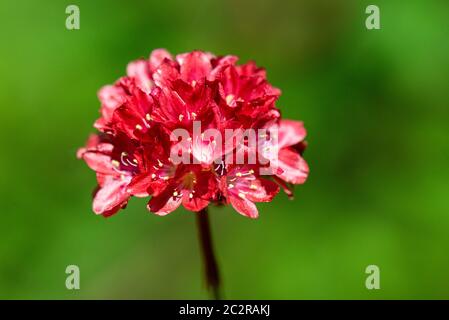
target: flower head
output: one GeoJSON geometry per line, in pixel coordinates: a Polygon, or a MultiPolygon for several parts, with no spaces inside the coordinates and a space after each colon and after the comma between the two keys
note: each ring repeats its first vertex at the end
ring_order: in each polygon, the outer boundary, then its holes
{"type": "Polygon", "coordinates": [[[98,188],[94,196],[93,207],[94,213],[109,216],[125,207],[130,197],[151,197],[146,208],[159,215],[166,215],[182,205],[190,211],[199,211],[211,204],[230,204],[241,214],[255,219],[259,215],[255,203],[271,201],[281,187],[291,196],[291,184],[303,184],[308,176],[308,167],[301,154],[305,147],[304,139],[306,135],[302,122],[281,119],[280,113],[275,104],[281,92],[267,81],[265,70],[256,66],[253,62],[237,66],[237,56],[217,57],[210,53],[195,51],[174,56],[161,48],[152,52],[148,60],[142,59],[130,63],[127,68],[127,76],[120,78],[115,84],[102,87],[98,94],[101,104],[100,117],[93,126],[101,132],[90,137],[85,148],[78,149],[78,154],[97,175],[98,188]]]}

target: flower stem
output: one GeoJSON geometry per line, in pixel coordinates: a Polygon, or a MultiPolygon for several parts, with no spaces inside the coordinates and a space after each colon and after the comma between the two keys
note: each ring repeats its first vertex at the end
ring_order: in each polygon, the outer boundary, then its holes
{"type": "Polygon", "coordinates": [[[198,228],[199,238],[203,258],[206,280],[207,286],[209,290],[211,290],[212,295],[215,300],[220,300],[221,297],[220,292],[220,278],[218,266],[214,253],[210,226],[208,212],[206,208],[196,214],[196,219],[198,228]]]}

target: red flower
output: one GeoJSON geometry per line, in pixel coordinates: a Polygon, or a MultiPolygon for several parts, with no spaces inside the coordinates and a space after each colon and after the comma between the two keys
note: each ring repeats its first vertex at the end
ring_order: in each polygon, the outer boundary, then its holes
{"type": "Polygon", "coordinates": [[[301,154],[305,147],[305,130],[301,122],[280,119],[280,113],[275,104],[281,92],[267,81],[265,70],[257,67],[253,62],[237,66],[237,56],[216,57],[209,53],[198,51],[177,55],[174,59],[166,50],[158,49],[153,52],[148,60],[142,59],[130,63],[127,68],[127,76],[121,78],[114,84],[100,88],[101,116],[94,125],[101,133],[90,137],[86,147],[79,150],[78,154],[97,174],[98,188],[94,197],[93,208],[95,213],[110,216],[125,206],[131,196],[143,197],[151,196],[148,206],[149,210],[159,215],[166,215],[182,205],[190,211],[200,211],[210,204],[231,204],[240,214],[253,218],[259,216],[254,202],[269,202],[278,193],[280,184],[290,195],[291,191],[289,184],[303,184],[308,176],[308,167],[301,154]],[[278,140],[260,140],[267,135],[259,133],[267,129],[276,131],[278,140]],[[265,154],[254,141],[278,152],[265,154]],[[262,171],[268,167],[268,176],[262,176],[262,171]]]}
{"type": "Polygon", "coordinates": [[[258,211],[254,203],[255,202],[270,202],[279,190],[279,186],[274,183],[275,182],[258,177],[255,170],[248,166],[238,166],[232,168],[226,175],[222,176],[220,188],[224,196],[240,214],[253,218],[258,218],[258,211]]]}

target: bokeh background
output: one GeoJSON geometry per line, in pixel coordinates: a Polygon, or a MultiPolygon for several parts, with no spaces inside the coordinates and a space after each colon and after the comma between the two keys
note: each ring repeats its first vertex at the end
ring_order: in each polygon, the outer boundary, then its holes
{"type": "Polygon", "coordinates": [[[91,212],[91,192],[95,184],[94,173],[75,157],[77,148],[83,145],[98,114],[97,89],[123,75],[128,61],[147,56],[155,48],[163,47],[175,53],[199,49],[221,54],[237,54],[243,63],[250,59],[267,68],[269,80],[284,91],[279,104],[285,117],[304,121],[307,128],[309,147],[304,155],[311,167],[310,180],[297,188],[294,202],[281,195],[272,203],[259,205],[261,216],[256,222],[240,216],[230,208],[211,208],[211,216],[215,245],[223,276],[225,297],[235,299],[338,299],[449,298],[449,40],[449,3],[445,1],[391,1],[305,0],[149,1],[21,1],[5,0],[0,2],[0,120],[1,155],[0,160],[0,298],[49,299],[142,299],[209,298],[204,283],[194,215],[181,209],[164,218],[147,213],[144,199],[133,199],[127,209],[107,220],[91,212]],[[70,291],[65,288],[65,267],[74,263],[81,268],[81,291],[70,291]],[[77,3],[81,12],[81,30],[71,31],[65,29],[65,7],[77,3]],[[365,289],[365,267],[371,264],[379,265],[381,274],[381,290],[365,289]],[[381,30],[367,30],[365,9],[368,4],[377,4],[381,11],[381,30]]]}

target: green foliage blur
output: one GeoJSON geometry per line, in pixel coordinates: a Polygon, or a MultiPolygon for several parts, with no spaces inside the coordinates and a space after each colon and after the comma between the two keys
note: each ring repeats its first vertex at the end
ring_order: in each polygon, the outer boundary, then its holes
{"type": "Polygon", "coordinates": [[[0,120],[1,155],[0,160],[0,299],[177,299],[207,299],[194,215],[182,209],[162,218],[146,212],[145,199],[132,199],[127,209],[108,219],[92,214],[91,193],[95,185],[95,174],[75,157],[76,149],[84,144],[100,111],[96,91],[124,74],[127,63],[161,47],[177,54],[195,49],[240,56],[243,63],[251,59],[267,69],[269,80],[284,92],[278,104],[284,117],[305,121],[309,146],[304,155],[312,170],[307,184],[296,188],[293,202],[282,193],[274,202],[258,205],[261,217],[255,221],[242,217],[230,208],[210,208],[212,229],[227,299],[356,299],[449,298],[449,40],[449,2],[436,0],[420,1],[379,0],[371,1],[326,0],[128,1],[18,1],[6,0],[0,2],[0,120]],[[81,268],[81,291],[68,291],[65,286],[65,268],[72,263],[81,268]],[[70,4],[78,4],[81,14],[81,30],[65,29],[65,8],[70,4]],[[365,289],[365,268],[372,263],[380,267],[381,290],[365,289]],[[367,30],[365,9],[371,3],[381,7],[381,30],[367,30]]]}

